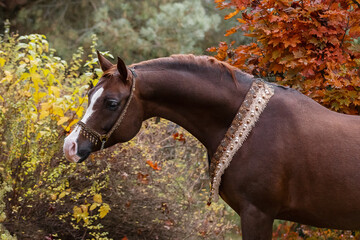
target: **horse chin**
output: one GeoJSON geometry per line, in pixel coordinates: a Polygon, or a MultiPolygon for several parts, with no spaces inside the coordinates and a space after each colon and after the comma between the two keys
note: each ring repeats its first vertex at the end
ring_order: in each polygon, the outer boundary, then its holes
{"type": "Polygon", "coordinates": [[[90,154],[86,156],[79,159],[80,160],[76,162],[78,163],[81,163],[87,159],[90,154]]]}
{"type": "Polygon", "coordinates": [[[79,155],[81,156],[79,160],[80,161],[75,162],[77,163],[81,163],[87,159],[91,153],[92,152],[87,152],[84,154],[79,155]]]}

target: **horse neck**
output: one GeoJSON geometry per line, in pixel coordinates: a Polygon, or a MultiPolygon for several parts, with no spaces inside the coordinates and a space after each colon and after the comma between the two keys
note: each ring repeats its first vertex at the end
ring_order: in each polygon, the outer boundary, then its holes
{"type": "Polygon", "coordinates": [[[214,70],[204,71],[197,71],[161,68],[157,70],[150,70],[142,69],[140,66],[135,69],[139,75],[138,87],[139,97],[142,102],[144,111],[144,120],[156,116],[164,118],[176,123],[184,128],[197,138],[208,150],[210,154],[214,153],[218,145],[229,127],[251,84],[250,78],[239,71],[236,75],[240,75],[240,80],[238,86],[235,85],[231,74],[227,71],[214,70]]]}

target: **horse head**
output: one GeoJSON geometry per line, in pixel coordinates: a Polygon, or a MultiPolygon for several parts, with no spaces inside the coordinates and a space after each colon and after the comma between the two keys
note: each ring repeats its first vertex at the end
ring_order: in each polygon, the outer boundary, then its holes
{"type": "Polygon", "coordinates": [[[79,122],[71,133],[65,138],[63,150],[67,159],[73,162],[82,162],[93,152],[113,145],[119,142],[125,142],[133,138],[140,129],[142,121],[141,108],[139,100],[135,95],[136,90],[135,85],[135,74],[134,70],[127,68],[123,60],[118,57],[117,65],[113,64],[98,52],[98,58],[101,68],[104,72],[97,85],[88,91],[88,107],[83,118],[79,122]]]}

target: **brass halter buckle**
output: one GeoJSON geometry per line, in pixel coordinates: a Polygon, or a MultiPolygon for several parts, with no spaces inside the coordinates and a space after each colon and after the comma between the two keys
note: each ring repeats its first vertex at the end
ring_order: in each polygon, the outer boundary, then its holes
{"type": "Polygon", "coordinates": [[[80,127],[80,131],[83,135],[85,137],[91,142],[95,145],[97,145],[99,139],[101,143],[101,149],[99,150],[103,150],[105,146],[105,144],[108,140],[112,134],[120,125],[126,113],[134,94],[135,90],[135,79],[137,75],[136,74],[134,70],[135,69],[130,68],[129,69],[132,74],[132,83],[130,95],[126,103],[124,108],[119,117],[113,126],[109,131],[109,132],[105,134],[101,134],[86,125],[84,122],[80,121],[76,125],[80,127]]]}
{"type": "Polygon", "coordinates": [[[108,138],[106,135],[102,135],[100,138],[101,144],[101,149],[99,150],[103,150],[106,142],[107,142],[108,138]]]}

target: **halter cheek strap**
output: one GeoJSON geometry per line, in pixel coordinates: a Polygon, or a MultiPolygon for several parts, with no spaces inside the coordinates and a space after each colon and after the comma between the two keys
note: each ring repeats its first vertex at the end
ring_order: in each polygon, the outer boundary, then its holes
{"type": "Polygon", "coordinates": [[[97,145],[100,140],[101,144],[101,148],[100,150],[104,149],[105,144],[108,140],[114,131],[119,127],[125,116],[128,108],[133,97],[135,90],[136,79],[137,75],[134,70],[135,69],[129,68],[128,68],[132,74],[132,83],[130,95],[123,110],[115,123],[109,131],[109,132],[105,134],[101,134],[86,125],[84,122],[80,121],[76,125],[80,127],[80,130],[81,134],[89,140],[95,145],[97,145]]]}

